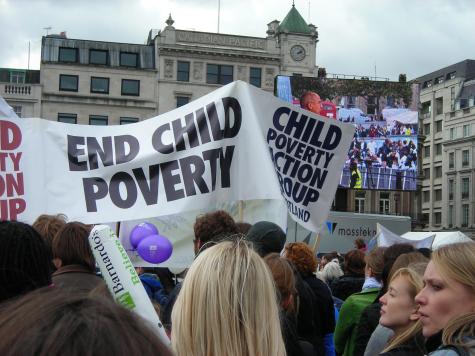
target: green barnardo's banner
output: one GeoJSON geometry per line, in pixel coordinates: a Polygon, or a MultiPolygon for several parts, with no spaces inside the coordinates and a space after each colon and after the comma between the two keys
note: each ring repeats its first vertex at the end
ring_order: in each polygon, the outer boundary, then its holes
{"type": "Polygon", "coordinates": [[[35,118],[26,119],[0,118],[0,218],[33,222],[39,214],[66,214],[69,219],[89,223],[134,220],[208,208],[224,202],[260,199],[285,199],[290,215],[302,226],[312,231],[319,231],[329,211],[354,131],[354,126],[324,118],[286,103],[266,92],[238,80],[168,113],[137,123],[123,126],[98,126],[72,125],[35,118]]]}

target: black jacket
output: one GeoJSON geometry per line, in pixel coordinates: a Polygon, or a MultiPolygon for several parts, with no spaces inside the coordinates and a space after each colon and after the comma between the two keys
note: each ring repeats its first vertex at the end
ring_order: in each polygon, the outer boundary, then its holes
{"type": "Polygon", "coordinates": [[[365,280],[364,276],[357,275],[351,274],[346,274],[333,280],[330,285],[331,292],[333,296],[338,298],[344,301],[351,295],[355,293],[361,292],[365,280]]]}

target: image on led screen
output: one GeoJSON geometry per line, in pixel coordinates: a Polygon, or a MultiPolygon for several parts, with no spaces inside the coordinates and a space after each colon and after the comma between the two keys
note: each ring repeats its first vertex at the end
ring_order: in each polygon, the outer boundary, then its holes
{"type": "Polygon", "coordinates": [[[355,132],[339,182],[339,187],[357,189],[400,190],[416,190],[417,178],[417,143],[418,119],[416,86],[405,82],[377,81],[366,79],[337,79],[294,76],[276,76],[275,94],[280,98],[295,105],[298,105],[326,117],[330,120],[334,119],[354,125],[355,132]],[[309,92],[316,93],[321,98],[317,110],[301,104],[302,95],[309,92]]]}

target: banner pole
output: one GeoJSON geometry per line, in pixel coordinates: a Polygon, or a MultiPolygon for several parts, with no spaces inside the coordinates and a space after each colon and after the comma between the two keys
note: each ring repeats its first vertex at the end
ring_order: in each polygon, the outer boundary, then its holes
{"type": "Polygon", "coordinates": [[[238,220],[239,222],[243,222],[243,212],[244,208],[243,204],[244,204],[242,200],[239,200],[238,205],[238,220]]]}
{"type": "Polygon", "coordinates": [[[321,239],[320,234],[321,233],[317,233],[315,237],[315,241],[313,247],[313,251],[315,255],[318,251],[321,239]]]}

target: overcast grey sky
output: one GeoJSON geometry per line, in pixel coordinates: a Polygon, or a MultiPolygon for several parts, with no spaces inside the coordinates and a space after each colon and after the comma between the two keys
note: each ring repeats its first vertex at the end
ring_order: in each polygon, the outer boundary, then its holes
{"type": "MultiPolygon", "coordinates": [[[[304,19],[318,27],[320,41],[317,45],[317,65],[325,67],[328,73],[337,73],[374,76],[375,68],[378,76],[397,80],[399,73],[405,73],[411,79],[465,59],[475,59],[475,0],[295,0],[295,4],[304,19]]],[[[52,26],[51,34],[66,31],[69,38],[135,43],[144,43],[150,29],[164,29],[166,19],[171,12],[177,29],[217,32],[218,0],[0,0],[0,67],[26,68],[28,64],[28,41],[31,45],[30,69],[39,69],[40,63],[41,37],[46,34],[45,27],[52,26]]],[[[282,20],[293,5],[291,0],[221,0],[220,33],[265,37],[268,23],[275,19],[282,20]]]]}

